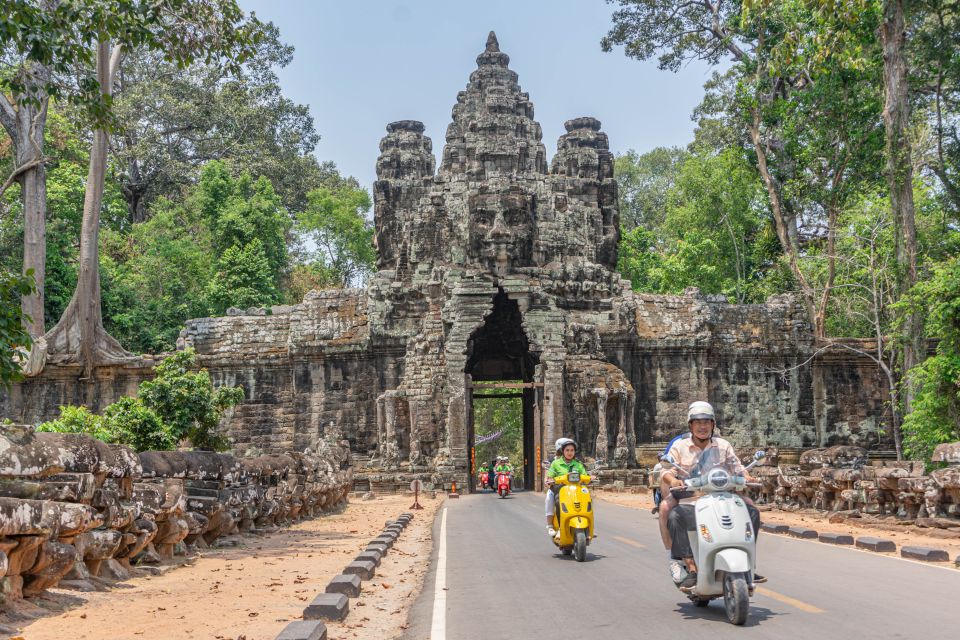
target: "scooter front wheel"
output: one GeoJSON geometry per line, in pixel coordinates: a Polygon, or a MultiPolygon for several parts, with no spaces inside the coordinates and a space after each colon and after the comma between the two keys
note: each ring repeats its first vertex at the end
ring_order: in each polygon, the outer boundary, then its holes
{"type": "Polygon", "coordinates": [[[576,532],[574,540],[574,555],[577,562],[584,562],[586,555],[586,548],[587,544],[586,535],[584,531],[581,530],[576,532]]]}
{"type": "Polygon", "coordinates": [[[745,573],[726,573],[723,585],[725,610],[729,621],[735,625],[742,625],[746,622],[749,611],[749,592],[745,573]]]}

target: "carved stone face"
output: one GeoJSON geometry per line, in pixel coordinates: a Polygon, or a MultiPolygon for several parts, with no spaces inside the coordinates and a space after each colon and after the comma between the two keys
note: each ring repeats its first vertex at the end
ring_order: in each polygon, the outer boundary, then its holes
{"type": "Polygon", "coordinates": [[[530,264],[532,251],[534,224],[534,212],[533,197],[521,192],[503,193],[476,193],[469,197],[469,252],[471,261],[487,267],[492,272],[502,276],[508,273],[511,267],[526,266],[530,264]]]}

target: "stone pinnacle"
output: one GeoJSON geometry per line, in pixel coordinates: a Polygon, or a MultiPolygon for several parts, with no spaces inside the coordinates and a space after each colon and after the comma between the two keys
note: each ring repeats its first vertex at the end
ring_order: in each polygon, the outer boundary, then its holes
{"type": "Polygon", "coordinates": [[[485,50],[488,52],[499,52],[500,50],[498,41],[495,32],[491,30],[489,34],[486,42],[486,46],[485,50]]]}

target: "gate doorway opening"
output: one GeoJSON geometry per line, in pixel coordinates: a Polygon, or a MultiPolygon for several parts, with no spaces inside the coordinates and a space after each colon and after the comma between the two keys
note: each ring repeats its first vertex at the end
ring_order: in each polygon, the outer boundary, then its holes
{"type": "Polygon", "coordinates": [[[542,384],[536,380],[539,358],[530,351],[528,341],[522,327],[522,316],[516,301],[510,300],[501,289],[494,299],[494,309],[483,325],[474,332],[467,344],[467,364],[465,370],[467,381],[467,427],[470,458],[471,486],[475,488],[480,463],[488,463],[498,455],[508,455],[514,470],[514,486],[534,490],[541,476],[538,466],[542,452],[541,408],[543,391],[542,384]]]}

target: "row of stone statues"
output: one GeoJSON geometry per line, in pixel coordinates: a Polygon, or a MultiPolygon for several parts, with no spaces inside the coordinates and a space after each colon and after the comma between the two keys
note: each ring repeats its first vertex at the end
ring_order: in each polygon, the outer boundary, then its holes
{"type": "Polygon", "coordinates": [[[866,450],[852,446],[838,446],[807,451],[800,455],[799,464],[779,464],[777,449],[771,449],[763,462],[751,471],[763,487],[753,491],[756,502],[786,509],[811,508],[829,511],[855,511],[877,515],[893,515],[927,525],[948,528],[960,527],[960,442],[937,445],[931,461],[947,465],[926,473],[924,462],[870,461],[866,450]]]}
{"type": "Polygon", "coordinates": [[[158,564],[213,544],[222,536],[270,527],[318,514],[342,503],[353,485],[348,446],[338,430],[329,425],[314,451],[244,458],[211,452],[149,451],[138,454],[126,446],[107,444],[82,434],[36,433],[30,426],[4,425],[0,433],[0,603],[38,594],[54,586],[93,591],[103,579],[125,579],[132,565],[158,564]]]}

